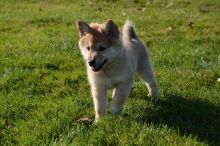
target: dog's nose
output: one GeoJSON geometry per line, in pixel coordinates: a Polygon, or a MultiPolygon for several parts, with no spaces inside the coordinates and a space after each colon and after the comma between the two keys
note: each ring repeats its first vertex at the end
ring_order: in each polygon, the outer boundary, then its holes
{"type": "Polygon", "coordinates": [[[91,67],[95,66],[95,59],[94,60],[90,60],[88,63],[90,67],[91,65],[91,67]]]}

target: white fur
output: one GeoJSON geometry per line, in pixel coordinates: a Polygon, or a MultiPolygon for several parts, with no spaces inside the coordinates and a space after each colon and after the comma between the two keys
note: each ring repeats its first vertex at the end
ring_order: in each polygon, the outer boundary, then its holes
{"type": "MultiPolygon", "coordinates": [[[[138,72],[145,82],[149,90],[149,95],[158,96],[157,85],[155,80],[150,62],[146,48],[144,46],[138,38],[132,38],[132,31],[134,32],[133,34],[135,35],[133,23],[129,21],[127,21],[124,26],[121,35],[119,39],[114,42],[117,44],[115,48],[110,48],[103,53],[102,57],[107,58],[109,61],[103,67],[100,72],[93,72],[87,63],[87,72],[89,81],[91,85],[91,89],[95,108],[95,120],[98,121],[99,117],[106,114],[107,98],[107,89],[113,89],[113,99],[111,107],[111,111],[113,114],[117,114],[121,111],[130,92],[132,87],[132,84],[134,80],[136,72],[138,72]]],[[[80,48],[85,60],[88,60],[88,53],[84,47],[79,43],[80,48]]]]}

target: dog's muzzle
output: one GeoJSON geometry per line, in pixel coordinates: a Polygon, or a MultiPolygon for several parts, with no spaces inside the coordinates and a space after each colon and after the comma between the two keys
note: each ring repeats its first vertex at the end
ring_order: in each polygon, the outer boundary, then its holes
{"type": "Polygon", "coordinates": [[[100,70],[101,70],[101,69],[104,65],[105,64],[106,64],[108,60],[106,58],[103,62],[99,63],[94,59],[94,60],[89,61],[88,63],[92,70],[96,72],[100,70]]]}

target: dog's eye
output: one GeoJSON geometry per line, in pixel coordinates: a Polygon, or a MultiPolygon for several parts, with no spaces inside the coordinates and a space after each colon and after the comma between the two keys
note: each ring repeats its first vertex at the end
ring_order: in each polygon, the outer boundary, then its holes
{"type": "Polygon", "coordinates": [[[107,48],[106,47],[100,46],[99,49],[99,51],[103,51],[107,48]]]}
{"type": "Polygon", "coordinates": [[[85,48],[89,51],[90,49],[89,45],[88,47],[85,48]]]}

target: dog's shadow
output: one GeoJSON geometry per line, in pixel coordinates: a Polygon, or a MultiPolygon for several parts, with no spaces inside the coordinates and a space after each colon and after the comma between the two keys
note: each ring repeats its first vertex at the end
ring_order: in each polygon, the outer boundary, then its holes
{"type": "MultiPolygon", "coordinates": [[[[171,95],[167,95],[162,98],[160,98],[156,101],[152,103],[154,107],[147,109],[146,108],[142,117],[134,117],[137,122],[158,124],[164,124],[178,131],[182,135],[195,136],[200,141],[207,143],[211,145],[220,145],[220,107],[214,105],[207,101],[196,98],[187,99],[180,96],[171,95]]],[[[148,100],[150,99],[147,97],[138,97],[142,99],[144,98],[148,100]]],[[[132,112],[135,113],[135,111],[132,112]]]]}

